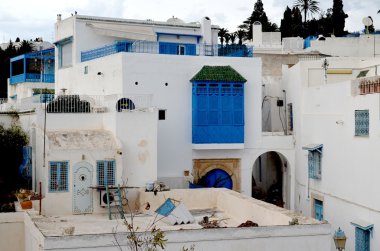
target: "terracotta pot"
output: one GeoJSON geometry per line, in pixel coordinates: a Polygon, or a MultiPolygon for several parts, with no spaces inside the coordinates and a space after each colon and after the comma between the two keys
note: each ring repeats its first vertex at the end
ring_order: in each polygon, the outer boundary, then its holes
{"type": "Polygon", "coordinates": [[[20,202],[21,208],[24,209],[31,209],[33,206],[32,201],[29,200],[27,201],[20,202]]]}

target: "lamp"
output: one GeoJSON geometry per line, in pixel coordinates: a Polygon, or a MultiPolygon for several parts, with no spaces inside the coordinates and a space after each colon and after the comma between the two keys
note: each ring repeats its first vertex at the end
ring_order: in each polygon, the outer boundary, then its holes
{"type": "Polygon", "coordinates": [[[340,227],[336,231],[333,238],[335,243],[336,249],[340,251],[345,250],[345,246],[347,238],[344,232],[344,231],[341,230],[340,227]]]}

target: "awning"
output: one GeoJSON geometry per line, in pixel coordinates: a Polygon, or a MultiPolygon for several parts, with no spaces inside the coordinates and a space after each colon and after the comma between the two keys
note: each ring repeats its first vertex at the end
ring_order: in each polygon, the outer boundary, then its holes
{"type": "Polygon", "coordinates": [[[87,26],[92,28],[96,34],[106,36],[115,37],[133,40],[139,40],[156,41],[156,37],[152,27],[147,27],[130,25],[122,24],[115,24],[93,23],[87,23],[87,26]]]}
{"type": "Polygon", "coordinates": [[[353,221],[350,223],[354,226],[359,228],[363,230],[367,230],[370,231],[372,237],[372,232],[374,225],[374,224],[368,222],[360,219],[357,219],[353,221]]]}
{"type": "Polygon", "coordinates": [[[73,36],[70,36],[56,41],[54,42],[52,43],[57,46],[58,45],[63,45],[69,43],[73,41],[73,36]]]}
{"type": "Polygon", "coordinates": [[[181,203],[180,201],[178,205],[175,205],[173,201],[171,199],[167,199],[155,212],[160,215],[164,216],[163,221],[169,224],[173,225],[190,224],[195,222],[194,218],[187,208],[186,208],[182,202],[181,203]]]}
{"type": "Polygon", "coordinates": [[[312,151],[320,151],[318,152],[322,153],[323,144],[309,144],[307,145],[302,147],[303,150],[312,151]]]}

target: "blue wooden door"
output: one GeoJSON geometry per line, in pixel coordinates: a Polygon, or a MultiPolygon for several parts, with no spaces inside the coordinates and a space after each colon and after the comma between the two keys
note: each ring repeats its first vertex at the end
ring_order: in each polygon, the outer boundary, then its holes
{"type": "Polygon", "coordinates": [[[323,202],[319,200],[316,199],[315,202],[315,219],[319,220],[320,221],[324,220],[323,219],[323,202]]]}
{"type": "Polygon", "coordinates": [[[81,162],[74,165],[73,172],[73,214],[84,214],[93,212],[92,190],[90,187],[92,184],[92,175],[93,171],[92,167],[89,163],[85,162],[81,162]]]}

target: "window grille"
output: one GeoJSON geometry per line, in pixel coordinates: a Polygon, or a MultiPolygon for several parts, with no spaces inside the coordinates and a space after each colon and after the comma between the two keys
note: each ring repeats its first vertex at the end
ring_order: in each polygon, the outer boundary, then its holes
{"type": "Polygon", "coordinates": [[[308,164],[309,174],[309,178],[316,179],[320,179],[321,177],[321,152],[317,150],[310,150],[308,154],[308,164]]]}
{"type": "Polygon", "coordinates": [[[97,161],[97,182],[98,186],[115,185],[116,165],[116,164],[115,160],[104,160],[100,161],[97,161]]]}
{"type": "Polygon", "coordinates": [[[365,230],[358,227],[356,227],[355,230],[355,251],[370,251],[370,232],[369,230],[365,230]]]}
{"type": "Polygon", "coordinates": [[[67,161],[63,161],[61,162],[49,162],[49,192],[67,192],[68,190],[68,163],[67,161]]]}
{"type": "Polygon", "coordinates": [[[355,110],[355,136],[368,136],[369,134],[369,110],[355,110]]]}

